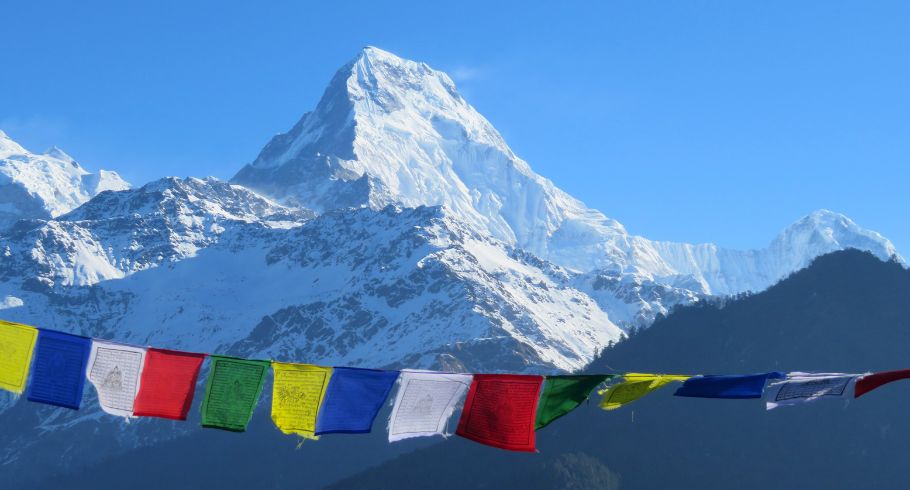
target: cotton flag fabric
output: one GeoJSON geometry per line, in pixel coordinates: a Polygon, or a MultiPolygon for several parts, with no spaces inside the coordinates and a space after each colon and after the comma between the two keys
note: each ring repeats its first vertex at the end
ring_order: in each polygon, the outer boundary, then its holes
{"type": "Polygon", "coordinates": [[[726,399],[748,399],[761,398],[766,384],[769,379],[780,379],[785,378],[785,374],[781,372],[760,373],[762,374],[740,375],[717,375],[697,376],[690,378],[675,392],[675,396],[726,399]]]}
{"type": "Polygon", "coordinates": [[[826,400],[849,399],[854,398],[854,386],[859,375],[855,374],[833,373],[813,373],[793,372],[787,374],[786,379],[771,384],[765,392],[766,409],[770,410],[780,406],[793,405],[820,400],[826,400]]]}
{"type": "Polygon", "coordinates": [[[39,333],[37,328],[29,326],[10,322],[0,321],[0,389],[20,395],[24,392],[35,347],[39,333]]]}
{"type": "Polygon", "coordinates": [[[91,339],[84,337],[53,331],[40,329],[35,354],[35,359],[27,394],[28,401],[53,405],[78,410],[81,404],[85,381],[86,366],[91,348],[91,339]]]}
{"type": "Polygon", "coordinates": [[[535,423],[538,400],[543,380],[543,376],[496,374],[476,374],[466,397],[464,409],[459,422],[456,434],[479,443],[507,450],[530,452],[536,451],[535,432],[535,423]]]}
{"type": "Polygon", "coordinates": [[[333,368],[304,364],[296,364],[273,362],[272,366],[274,379],[273,386],[272,411],[271,415],[274,423],[284,434],[295,434],[308,439],[318,439],[315,435],[316,422],[319,409],[322,403],[333,372],[333,368]]]}
{"type": "Polygon", "coordinates": [[[201,354],[149,348],[146,353],[145,360],[140,379],[138,394],[134,406],[134,416],[163,418],[173,420],[186,420],[191,406],[200,368],[206,356],[201,354]]]}
{"type": "Polygon", "coordinates": [[[599,385],[608,379],[615,377],[615,375],[568,375],[564,376],[547,376],[544,383],[543,392],[540,399],[535,424],[535,429],[539,430],[558,418],[572,411],[589,398],[592,391],[599,385]]]}
{"type": "Polygon", "coordinates": [[[202,404],[202,427],[215,428],[238,432],[245,431],[260,396],[265,377],[271,365],[271,361],[248,360],[222,356],[211,356],[211,364],[206,386],[205,397],[202,404]]]}
{"type": "Polygon", "coordinates": [[[369,433],[382,404],[386,401],[393,386],[399,375],[399,371],[388,371],[368,369],[335,367],[321,407],[317,416],[316,435],[335,433],[369,433]]]}
{"type": "Polygon", "coordinates": [[[96,389],[101,409],[110,414],[128,418],[133,416],[134,404],[140,384],[140,380],[146,353],[146,348],[137,347],[102,341],[94,340],[92,344],[86,376],[96,389]]]}
{"type": "Polygon", "coordinates": [[[605,410],[613,410],[635,401],[652,392],[672,382],[684,382],[692,376],[678,375],[636,373],[628,373],[623,376],[623,381],[599,392],[603,397],[599,406],[605,410]]]}
{"type": "Polygon", "coordinates": [[[910,378],[910,369],[887,371],[864,375],[856,381],[855,388],[855,397],[857,398],[885,384],[904,379],[910,378]]]}
{"type": "Polygon", "coordinates": [[[455,409],[457,404],[464,396],[472,382],[472,375],[413,371],[401,371],[399,386],[389,423],[389,441],[393,442],[414,437],[447,436],[445,431],[448,421],[455,409]]]}

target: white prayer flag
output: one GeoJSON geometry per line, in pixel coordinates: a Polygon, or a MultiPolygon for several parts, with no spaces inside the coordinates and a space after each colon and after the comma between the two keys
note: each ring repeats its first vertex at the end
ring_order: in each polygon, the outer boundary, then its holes
{"type": "Polygon", "coordinates": [[[134,401],[138,392],[141,374],[144,364],[146,349],[109,342],[93,340],[86,376],[96,389],[101,407],[107,413],[128,418],[133,416],[134,401]]]}
{"type": "Polygon", "coordinates": [[[856,380],[861,376],[857,374],[831,373],[814,373],[792,372],[783,380],[775,382],[769,385],[765,392],[766,407],[767,411],[782,405],[791,405],[825,399],[853,399],[856,380]]]}
{"type": "Polygon", "coordinates": [[[446,423],[454,411],[456,405],[464,396],[472,381],[472,374],[452,374],[405,370],[400,373],[400,382],[389,424],[389,441],[393,442],[409,438],[439,435],[445,436],[446,423]]]}

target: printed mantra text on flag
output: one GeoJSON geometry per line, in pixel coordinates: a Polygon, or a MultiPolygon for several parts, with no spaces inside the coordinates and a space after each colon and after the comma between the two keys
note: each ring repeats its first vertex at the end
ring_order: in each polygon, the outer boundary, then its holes
{"type": "Polygon", "coordinates": [[[145,356],[147,349],[108,342],[93,340],[87,373],[87,377],[96,389],[101,409],[110,414],[130,418],[133,414],[134,404],[140,381],[140,377],[145,356]]]}
{"type": "Polygon", "coordinates": [[[84,388],[86,368],[91,346],[91,339],[84,337],[48,330],[40,330],[36,350],[34,364],[28,390],[28,400],[78,410],[80,406],[84,388]]]}
{"type": "Polygon", "coordinates": [[[38,337],[38,329],[30,326],[7,322],[0,320],[0,388],[9,391],[18,395],[23,393],[25,389],[35,345],[38,337]]]}
{"type": "Polygon", "coordinates": [[[285,434],[296,434],[307,439],[319,439],[315,435],[317,416],[333,371],[332,367],[323,367],[314,365],[273,362],[272,366],[274,379],[271,416],[276,426],[285,434]]]}
{"type": "Polygon", "coordinates": [[[398,371],[388,371],[356,368],[334,367],[323,404],[317,416],[316,435],[331,433],[369,433],[382,404],[386,401],[398,375],[398,371]]]}
{"type": "Polygon", "coordinates": [[[859,375],[855,374],[835,373],[814,373],[792,372],[787,374],[786,379],[770,384],[764,394],[767,409],[770,410],[780,406],[803,404],[819,400],[826,400],[849,399],[854,398],[854,386],[859,375]]]}
{"type": "Polygon", "coordinates": [[[186,420],[192,402],[200,368],[206,356],[202,354],[148,348],[146,355],[145,364],[141,375],[139,391],[134,406],[134,415],[164,418],[174,420],[186,420]]]}
{"type": "Polygon", "coordinates": [[[508,450],[532,452],[536,450],[534,429],[538,399],[543,380],[543,376],[494,374],[479,374],[474,376],[457,429],[456,434],[480,443],[508,450]]]}
{"type": "Polygon", "coordinates": [[[245,431],[261,394],[264,379],[271,364],[271,361],[250,360],[221,356],[210,356],[211,364],[202,405],[202,426],[240,432],[245,431]]]}
{"type": "Polygon", "coordinates": [[[445,436],[445,429],[456,405],[462,398],[472,382],[472,375],[403,370],[400,376],[400,381],[389,423],[388,433],[390,442],[417,437],[425,437],[439,435],[445,436]]]}

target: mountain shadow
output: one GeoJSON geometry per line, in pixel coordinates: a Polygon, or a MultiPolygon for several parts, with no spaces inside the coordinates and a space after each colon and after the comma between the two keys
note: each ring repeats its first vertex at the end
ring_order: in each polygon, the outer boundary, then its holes
{"type": "MultiPolygon", "coordinates": [[[[910,476],[904,465],[910,446],[910,420],[905,413],[910,401],[910,383],[896,382],[848,403],[827,401],[766,411],[762,400],[710,400],[673,397],[673,384],[619,410],[607,413],[597,408],[594,400],[538,433],[539,454],[515,454],[494,450],[458,439],[407,454],[335,484],[332,488],[416,488],[422,485],[438,488],[554,488],[559,487],[657,489],[678,488],[720,489],[815,488],[909,488],[910,476]],[[578,464],[567,476],[555,468],[568,457],[578,464]]],[[[910,367],[910,272],[896,262],[884,262],[865,252],[850,250],[826,255],[762,293],[682,308],[608,350],[587,369],[592,372],[632,371],[695,374],[721,374],[795,370],[857,373],[910,367]]]]}

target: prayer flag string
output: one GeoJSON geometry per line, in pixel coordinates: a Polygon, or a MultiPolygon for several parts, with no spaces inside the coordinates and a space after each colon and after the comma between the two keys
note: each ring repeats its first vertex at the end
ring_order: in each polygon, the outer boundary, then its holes
{"type": "Polygon", "coordinates": [[[683,383],[673,394],[679,397],[734,399],[764,398],[767,409],[828,399],[855,399],[881,386],[910,377],[910,369],[865,374],[782,372],[737,375],[688,375],[653,373],[541,375],[449,373],[417,370],[391,370],[319,366],[176,351],[117,343],[0,320],[0,389],[19,395],[25,393],[29,401],[79,410],[86,379],[95,388],[102,411],[122,417],[154,417],[186,421],[204,360],[211,359],[200,410],[202,427],[244,432],[258,404],[269,370],[273,371],[271,416],[276,427],[284,433],[317,440],[321,434],[368,432],[397,383],[388,424],[389,442],[416,437],[447,436],[446,428],[452,415],[463,406],[455,434],[482,444],[514,451],[536,451],[535,432],[576,409],[601,385],[599,407],[605,410],[619,409],[672,382],[683,383]]]}

